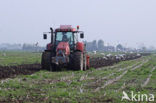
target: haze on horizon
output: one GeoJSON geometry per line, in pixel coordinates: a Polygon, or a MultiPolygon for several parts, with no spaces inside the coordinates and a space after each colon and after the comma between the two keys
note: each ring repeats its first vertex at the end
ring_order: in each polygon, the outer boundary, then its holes
{"type": "Polygon", "coordinates": [[[62,24],[69,24],[75,26],[80,25],[80,30],[83,30],[85,33],[85,40],[90,41],[94,40],[103,39],[105,43],[109,43],[115,45],[119,43],[123,44],[127,46],[135,47],[139,45],[153,46],[156,47],[156,0],[3,0],[0,4],[0,43],[34,43],[38,42],[40,45],[44,45],[49,42],[42,39],[43,32],[49,31],[50,26],[55,28],[62,24]]]}

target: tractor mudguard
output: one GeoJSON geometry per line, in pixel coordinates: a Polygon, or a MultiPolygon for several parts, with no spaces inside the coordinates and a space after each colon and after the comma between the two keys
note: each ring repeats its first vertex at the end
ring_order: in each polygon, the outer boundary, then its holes
{"type": "Polygon", "coordinates": [[[83,52],[84,52],[84,44],[81,42],[77,42],[76,45],[76,50],[83,52]]]}
{"type": "Polygon", "coordinates": [[[46,48],[47,50],[51,50],[53,45],[52,43],[48,43],[46,48]]]}

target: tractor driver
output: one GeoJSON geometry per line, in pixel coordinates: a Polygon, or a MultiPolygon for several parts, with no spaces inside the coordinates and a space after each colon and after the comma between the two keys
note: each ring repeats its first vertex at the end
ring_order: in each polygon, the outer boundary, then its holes
{"type": "Polygon", "coordinates": [[[67,36],[67,35],[64,34],[62,40],[64,42],[69,42],[69,40],[67,36]]]}

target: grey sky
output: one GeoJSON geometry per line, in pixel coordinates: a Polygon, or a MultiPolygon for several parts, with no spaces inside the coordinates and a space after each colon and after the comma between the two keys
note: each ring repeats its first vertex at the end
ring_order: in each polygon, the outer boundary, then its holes
{"type": "Polygon", "coordinates": [[[128,46],[135,46],[143,43],[148,46],[152,45],[156,47],[156,0],[1,0],[0,5],[0,43],[32,43],[39,42],[40,45],[45,45],[48,41],[42,40],[42,33],[45,31],[49,31],[49,26],[57,27],[61,24],[70,24],[74,26],[79,25],[81,30],[85,31],[86,38],[90,41],[94,39],[103,39],[107,43],[113,44],[122,43],[128,46]]]}

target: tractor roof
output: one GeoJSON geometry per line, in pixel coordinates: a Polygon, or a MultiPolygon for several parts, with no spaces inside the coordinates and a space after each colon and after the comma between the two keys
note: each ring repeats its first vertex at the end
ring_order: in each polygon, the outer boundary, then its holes
{"type": "Polygon", "coordinates": [[[56,32],[73,32],[77,30],[70,25],[61,25],[59,29],[58,27],[55,31],[56,32]]]}

